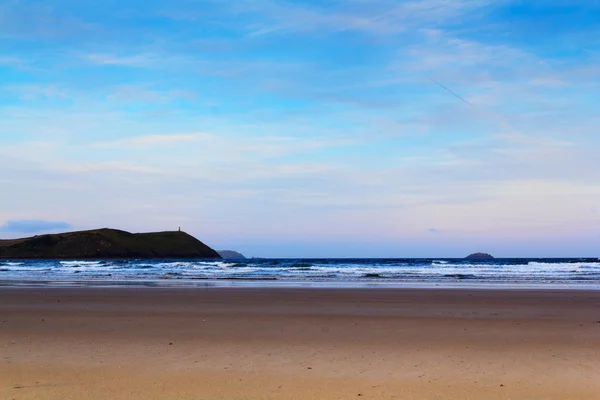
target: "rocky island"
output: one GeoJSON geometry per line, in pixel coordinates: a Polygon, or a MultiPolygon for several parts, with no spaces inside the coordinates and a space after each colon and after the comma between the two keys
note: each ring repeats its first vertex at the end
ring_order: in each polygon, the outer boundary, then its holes
{"type": "Polygon", "coordinates": [[[475,260],[491,260],[495,259],[492,255],[485,253],[474,253],[466,257],[466,259],[475,260]]]}
{"type": "Polygon", "coordinates": [[[231,250],[217,250],[218,254],[224,259],[231,260],[246,260],[247,258],[242,254],[238,252],[231,250]]]}
{"type": "Polygon", "coordinates": [[[182,231],[172,231],[135,234],[119,230],[105,228],[96,230],[41,235],[27,238],[8,240],[0,240],[0,259],[90,259],[123,258],[195,258],[220,259],[221,257],[217,252],[192,236],[182,231]]]}

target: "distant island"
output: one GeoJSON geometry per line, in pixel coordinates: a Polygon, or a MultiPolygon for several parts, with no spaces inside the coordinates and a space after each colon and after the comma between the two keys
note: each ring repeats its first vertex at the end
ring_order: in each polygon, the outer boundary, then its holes
{"type": "Polygon", "coordinates": [[[466,259],[487,260],[490,260],[495,259],[492,255],[485,253],[474,253],[466,257],[466,259]]]}
{"type": "Polygon", "coordinates": [[[238,252],[231,250],[217,250],[218,254],[224,259],[231,260],[243,260],[247,259],[245,256],[238,252]]]}
{"type": "Polygon", "coordinates": [[[120,258],[192,258],[221,259],[220,255],[214,250],[192,236],[182,231],[176,231],[145,233],[139,233],[135,234],[119,230],[105,228],[94,230],[42,235],[26,238],[7,240],[0,240],[0,259],[89,259],[120,258]]]}

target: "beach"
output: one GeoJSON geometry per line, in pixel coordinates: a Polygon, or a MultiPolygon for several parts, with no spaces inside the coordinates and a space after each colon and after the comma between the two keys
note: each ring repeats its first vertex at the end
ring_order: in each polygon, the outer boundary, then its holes
{"type": "Polygon", "coordinates": [[[600,395],[600,291],[586,290],[375,289],[231,288],[68,288],[50,287],[28,288],[0,287],[0,399],[9,399],[373,399],[528,399],[598,399],[600,395]]]}

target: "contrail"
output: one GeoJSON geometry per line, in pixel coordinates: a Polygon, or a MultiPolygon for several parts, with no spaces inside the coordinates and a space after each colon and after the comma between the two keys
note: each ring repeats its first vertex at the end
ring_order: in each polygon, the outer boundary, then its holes
{"type": "Polygon", "coordinates": [[[520,131],[507,121],[505,117],[496,113],[485,110],[478,107],[473,104],[436,80],[430,76],[428,76],[429,79],[447,91],[460,100],[472,107],[477,113],[491,117],[495,119],[505,128],[509,131],[519,133],[520,131]]]}
{"type": "Polygon", "coordinates": [[[432,76],[428,76],[429,79],[459,99],[472,107],[476,107],[474,105],[456,93],[450,89],[431,77],[432,76]]]}

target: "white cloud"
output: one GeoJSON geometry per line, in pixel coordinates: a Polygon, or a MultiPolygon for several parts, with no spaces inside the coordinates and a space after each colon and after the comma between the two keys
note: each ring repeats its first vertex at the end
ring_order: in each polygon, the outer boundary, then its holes
{"type": "Polygon", "coordinates": [[[111,65],[133,67],[146,67],[157,63],[162,61],[153,54],[137,54],[126,56],[122,56],[111,54],[86,54],[82,57],[91,63],[103,65],[111,65]]]}
{"type": "Polygon", "coordinates": [[[20,69],[27,69],[31,68],[30,64],[26,59],[18,57],[12,56],[0,56],[0,65],[3,65],[20,69]]]}
{"type": "Polygon", "coordinates": [[[154,102],[161,103],[168,103],[168,102],[180,99],[194,100],[196,96],[194,92],[187,90],[172,88],[164,90],[153,89],[148,85],[120,85],[122,86],[115,87],[111,94],[108,95],[108,99],[130,102],[150,103],[154,102]]]}
{"type": "Polygon", "coordinates": [[[195,141],[205,139],[209,139],[213,137],[212,135],[203,133],[194,133],[190,134],[180,134],[170,135],[166,134],[162,135],[155,135],[143,136],[122,141],[121,144],[146,145],[160,145],[168,143],[178,142],[182,142],[195,141]]]}
{"type": "Polygon", "coordinates": [[[28,84],[24,85],[15,85],[7,86],[5,89],[19,96],[23,100],[27,101],[43,99],[67,99],[69,96],[69,91],[60,85],[58,84],[45,84],[41,85],[37,84],[28,84]]]}

